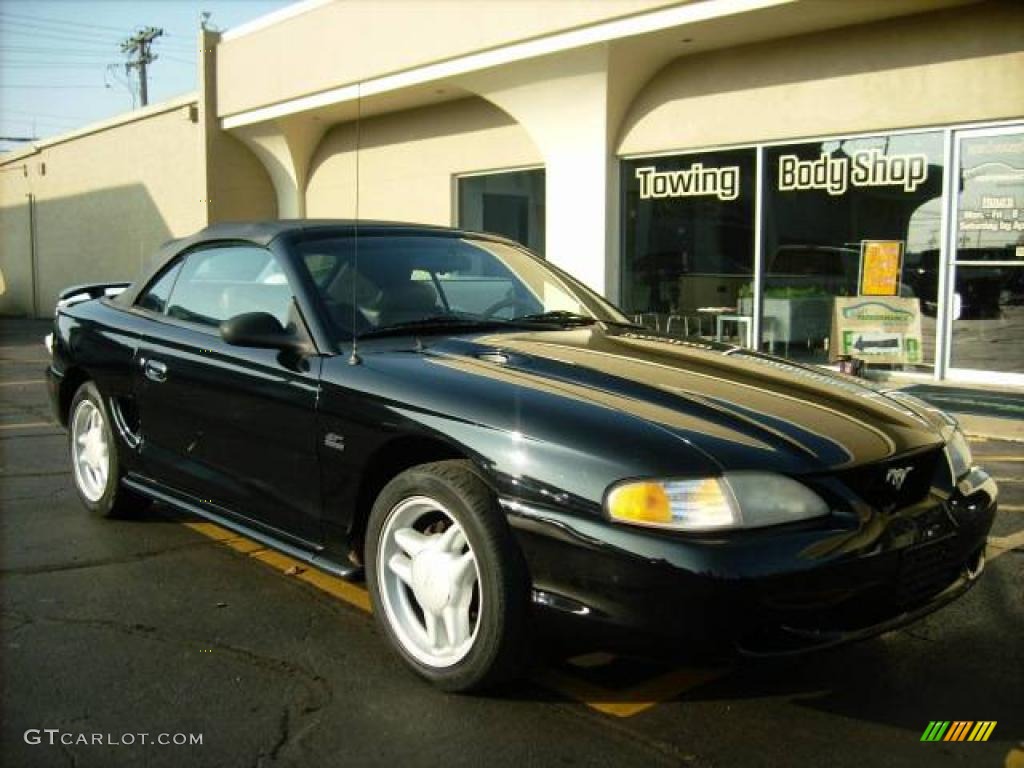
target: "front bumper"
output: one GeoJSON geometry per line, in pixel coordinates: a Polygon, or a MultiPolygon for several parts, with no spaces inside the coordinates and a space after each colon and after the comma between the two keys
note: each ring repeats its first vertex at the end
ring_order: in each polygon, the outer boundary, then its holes
{"type": "Polygon", "coordinates": [[[824,648],[877,635],[916,620],[961,596],[975,583],[983,567],[985,541],[995,515],[998,491],[990,476],[977,469],[950,495],[893,513],[873,512],[858,519],[744,532],[721,538],[662,535],[502,499],[530,567],[538,618],[548,630],[574,648],[594,648],[646,655],[738,652],[750,655],[778,655],[824,648]]]}
{"type": "Polygon", "coordinates": [[[740,654],[748,656],[781,656],[828,648],[877,636],[915,622],[948,604],[961,596],[974,585],[984,568],[985,557],[983,547],[964,565],[962,574],[946,588],[915,607],[906,607],[896,614],[873,623],[867,623],[857,628],[833,629],[792,626],[782,623],[765,627],[758,633],[751,633],[737,638],[736,649],[740,654]]]}

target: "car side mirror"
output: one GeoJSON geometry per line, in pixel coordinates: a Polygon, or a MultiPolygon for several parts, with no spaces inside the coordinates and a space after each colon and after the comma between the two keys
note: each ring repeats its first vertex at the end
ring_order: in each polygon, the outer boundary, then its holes
{"type": "Polygon", "coordinates": [[[219,327],[221,336],[227,343],[235,346],[290,350],[299,349],[302,345],[301,340],[285,328],[275,316],[265,312],[251,312],[237,315],[222,322],[219,327]]]}

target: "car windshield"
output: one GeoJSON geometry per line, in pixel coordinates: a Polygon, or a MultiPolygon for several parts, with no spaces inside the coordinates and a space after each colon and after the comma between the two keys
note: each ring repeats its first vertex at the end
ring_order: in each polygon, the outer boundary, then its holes
{"type": "Polygon", "coordinates": [[[354,237],[309,237],[295,244],[301,262],[309,272],[339,339],[370,335],[492,326],[522,327],[528,325],[560,327],[598,322],[629,323],[626,317],[611,304],[570,277],[551,268],[543,260],[516,246],[494,241],[447,235],[368,234],[359,236],[357,257],[354,237]]]}

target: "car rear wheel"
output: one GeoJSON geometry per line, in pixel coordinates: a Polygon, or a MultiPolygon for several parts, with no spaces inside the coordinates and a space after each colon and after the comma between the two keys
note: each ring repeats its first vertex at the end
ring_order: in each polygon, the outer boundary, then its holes
{"type": "Polygon", "coordinates": [[[473,472],[468,462],[448,461],[418,466],[399,474],[380,493],[371,512],[366,545],[367,578],[375,614],[396,650],[415,671],[446,691],[478,690],[501,683],[520,672],[524,658],[529,590],[525,562],[489,489],[473,472]]]}
{"type": "Polygon", "coordinates": [[[81,501],[89,510],[104,517],[122,517],[137,513],[150,504],[148,500],[120,486],[121,470],[117,445],[112,431],[109,413],[94,382],[85,382],[77,391],[72,401],[69,422],[69,449],[74,485],[81,501]]]}

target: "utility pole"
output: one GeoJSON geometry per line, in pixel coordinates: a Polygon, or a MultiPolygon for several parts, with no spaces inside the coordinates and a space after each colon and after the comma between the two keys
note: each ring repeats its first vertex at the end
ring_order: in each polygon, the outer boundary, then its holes
{"type": "Polygon", "coordinates": [[[125,64],[126,75],[133,69],[138,69],[140,83],[139,87],[140,97],[140,105],[144,107],[148,102],[147,66],[159,57],[151,52],[151,45],[156,38],[165,34],[162,28],[146,27],[122,43],[121,48],[122,52],[134,57],[125,64]]]}

